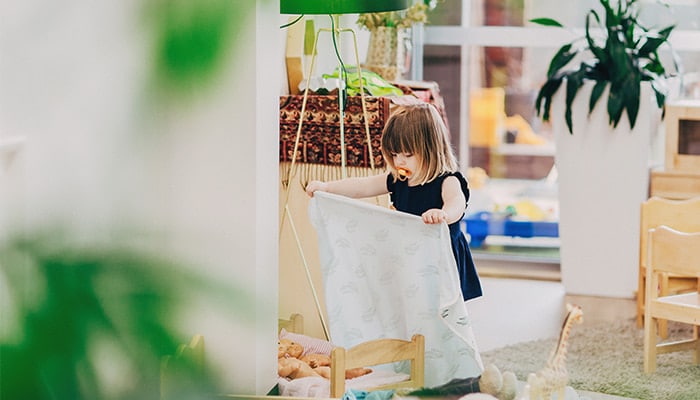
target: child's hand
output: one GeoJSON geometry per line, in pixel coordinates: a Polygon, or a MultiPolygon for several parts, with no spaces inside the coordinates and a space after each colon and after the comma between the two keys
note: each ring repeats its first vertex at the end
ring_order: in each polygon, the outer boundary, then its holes
{"type": "Polygon", "coordinates": [[[424,223],[429,224],[438,224],[443,222],[447,220],[447,213],[441,209],[430,209],[423,213],[421,217],[422,217],[424,223]]]}
{"type": "Polygon", "coordinates": [[[314,192],[317,191],[327,191],[326,188],[327,184],[323,182],[319,181],[311,181],[306,187],[306,192],[308,196],[313,197],[314,192]]]}

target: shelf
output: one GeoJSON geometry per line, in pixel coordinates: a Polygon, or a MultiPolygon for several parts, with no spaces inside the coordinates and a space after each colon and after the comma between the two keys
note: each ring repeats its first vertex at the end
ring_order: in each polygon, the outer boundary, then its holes
{"type": "Polygon", "coordinates": [[[489,277],[529,279],[556,281],[561,281],[559,246],[558,238],[516,238],[492,236],[487,238],[487,244],[471,249],[473,258],[480,276],[489,277]]]}
{"type": "MultiPolygon", "coordinates": [[[[529,271],[529,266],[546,266],[548,276],[553,279],[557,277],[560,260],[560,238],[556,235],[532,235],[532,237],[506,236],[494,233],[488,234],[478,247],[470,241],[471,252],[478,268],[489,264],[494,267],[505,265],[511,265],[515,271],[520,271],[524,268],[529,271]]],[[[474,215],[482,211],[489,211],[497,208],[502,210],[509,205],[514,205],[521,201],[528,201],[547,213],[549,217],[537,223],[549,223],[558,222],[558,189],[554,175],[551,179],[533,180],[505,179],[491,179],[481,188],[472,190],[469,207],[469,215],[474,215]]],[[[509,270],[508,274],[515,273],[509,270]]],[[[467,231],[465,223],[464,231],[467,231]]]]}
{"type": "Polygon", "coordinates": [[[652,170],[650,182],[650,195],[675,199],[688,199],[693,197],[700,196],[700,173],[658,169],[660,170],[652,170]]]}
{"type": "Polygon", "coordinates": [[[493,147],[470,147],[470,166],[483,168],[490,177],[494,178],[535,180],[545,178],[550,172],[554,164],[554,145],[503,144],[493,147]]]}
{"type": "Polygon", "coordinates": [[[475,259],[484,259],[510,261],[530,262],[550,264],[558,264],[560,261],[559,248],[560,242],[559,238],[547,237],[539,237],[527,238],[500,236],[488,236],[481,246],[472,246],[471,250],[475,259]]]}
{"type": "Polygon", "coordinates": [[[540,145],[524,144],[502,144],[491,149],[492,153],[503,155],[511,155],[534,156],[554,157],[555,153],[555,147],[553,143],[549,143],[540,145]]]}

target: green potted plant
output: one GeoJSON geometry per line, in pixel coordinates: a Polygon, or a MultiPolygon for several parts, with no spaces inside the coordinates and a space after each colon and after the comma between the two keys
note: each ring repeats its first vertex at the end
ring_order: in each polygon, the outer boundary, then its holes
{"type": "MultiPolygon", "coordinates": [[[[679,68],[676,53],[671,49],[668,39],[676,25],[671,25],[658,29],[646,27],[639,20],[640,6],[638,0],[620,0],[615,7],[609,0],[599,0],[604,10],[603,19],[596,10],[589,10],[586,15],[585,28],[585,36],[561,47],[551,60],[547,74],[547,79],[539,91],[536,101],[537,112],[545,121],[549,120],[552,98],[564,81],[566,81],[566,121],[569,132],[573,133],[571,107],[574,99],[586,80],[595,81],[589,102],[589,113],[593,111],[606,86],[610,86],[607,105],[610,124],[616,127],[625,111],[633,129],[638,115],[642,82],[650,82],[655,95],[657,106],[663,107],[667,93],[667,79],[671,76],[658,53],[659,48],[664,45],[668,46],[673,56],[674,72],[678,72],[679,68]],[[568,69],[571,61],[576,57],[585,53],[592,56],[581,61],[577,69],[568,69]],[[597,36],[600,31],[603,35],[597,36]]],[[[541,25],[563,27],[558,21],[550,18],[538,18],[530,21],[541,25]]]]}
{"type": "Polygon", "coordinates": [[[428,23],[427,12],[435,8],[437,4],[437,0],[425,0],[421,2],[415,2],[408,9],[396,11],[375,13],[363,13],[358,16],[357,25],[370,31],[370,39],[366,58],[365,67],[390,81],[402,78],[402,74],[407,71],[405,42],[409,37],[408,32],[415,24],[428,23]]]}
{"type": "MultiPolygon", "coordinates": [[[[560,262],[562,281],[567,293],[596,296],[632,298],[637,287],[639,243],[639,206],[648,196],[649,172],[660,156],[658,149],[663,142],[660,127],[670,74],[659,54],[661,46],[669,46],[668,38],[675,25],[657,29],[647,27],[640,19],[640,7],[653,4],[636,0],[598,0],[602,10],[592,9],[585,13],[584,36],[562,46],[552,58],[547,75],[535,101],[536,110],[544,120],[550,120],[554,139],[559,212],[560,262]]],[[[548,18],[532,20],[540,25],[562,27],[560,23],[548,18]]],[[[680,68],[674,58],[675,72],[680,68]]]]}

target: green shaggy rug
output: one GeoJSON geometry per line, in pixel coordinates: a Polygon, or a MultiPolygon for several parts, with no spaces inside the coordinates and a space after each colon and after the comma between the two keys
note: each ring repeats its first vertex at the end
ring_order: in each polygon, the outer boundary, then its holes
{"type": "MultiPolygon", "coordinates": [[[[700,365],[692,364],[692,353],[682,352],[658,355],[657,370],[652,376],[643,373],[643,330],[636,327],[634,319],[605,325],[599,325],[584,328],[574,325],[568,344],[567,367],[569,374],[569,385],[575,389],[645,400],[700,400],[700,365]]],[[[519,380],[526,381],[528,373],[537,371],[543,367],[556,344],[557,338],[552,338],[516,344],[482,353],[483,364],[493,364],[503,371],[513,371],[519,380]]],[[[686,325],[669,323],[669,339],[687,338],[691,336],[692,329],[686,325]]]]}

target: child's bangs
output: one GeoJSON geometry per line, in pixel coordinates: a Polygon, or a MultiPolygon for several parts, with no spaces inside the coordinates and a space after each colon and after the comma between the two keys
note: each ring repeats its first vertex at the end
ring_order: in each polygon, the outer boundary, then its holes
{"type": "Polygon", "coordinates": [[[400,124],[396,123],[390,132],[385,132],[386,136],[383,145],[385,146],[387,153],[416,153],[416,149],[419,147],[416,141],[417,136],[415,131],[415,127],[404,124],[400,124]],[[398,126],[400,125],[406,125],[404,126],[398,126]]]}

